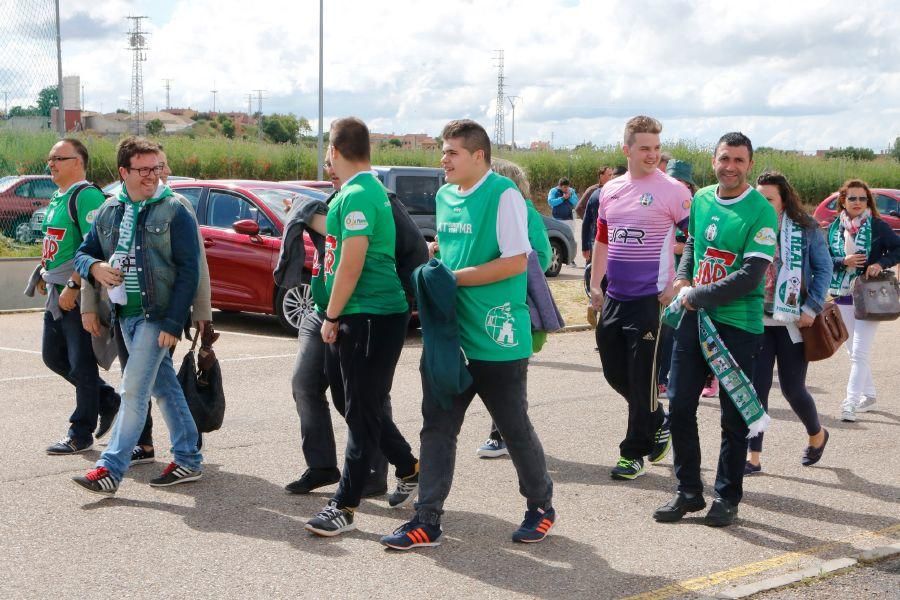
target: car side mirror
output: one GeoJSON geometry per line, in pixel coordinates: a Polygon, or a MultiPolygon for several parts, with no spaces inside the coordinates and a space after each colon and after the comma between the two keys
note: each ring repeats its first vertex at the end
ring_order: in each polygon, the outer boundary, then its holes
{"type": "Polygon", "coordinates": [[[232,227],[236,233],[251,236],[258,236],[260,231],[259,225],[256,221],[249,219],[243,219],[233,223],[232,227]]]}
{"type": "Polygon", "coordinates": [[[893,210],[888,213],[890,215],[888,216],[896,217],[900,218],[900,210],[893,210]]]}

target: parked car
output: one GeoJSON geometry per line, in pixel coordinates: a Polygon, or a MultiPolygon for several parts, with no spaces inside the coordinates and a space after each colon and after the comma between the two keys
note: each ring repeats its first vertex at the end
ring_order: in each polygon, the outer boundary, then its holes
{"type": "MultiPolygon", "coordinates": [[[[900,233],[900,190],[879,188],[871,190],[875,197],[876,205],[881,216],[896,232],[900,233]]],[[[829,226],[836,217],[838,192],[834,192],[819,204],[814,213],[814,217],[821,227],[825,228],[829,226]]]]}
{"type": "Polygon", "coordinates": [[[0,180],[0,232],[9,237],[14,238],[22,225],[27,225],[34,211],[49,204],[50,199],[58,188],[49,175],[25,175],[23,176],[8,176],[0,180]]]}
{"type": "MultiPolygon", "coordinates": [[[[375,166],[373,170],[385,186],[396,193],[400,201],[404,204],[425,238],[430,241],[436,237],[435,210],[435,199],[437,191],[445,182],[443,168],[392,166],[375,166]]],[[[575,256],[576,244],[571,229],[568,225],[550,217],[542,215],[550,241],[553,254],[551,263],[546,272],[547,277],[554,277],[558,275],[563,265],[572,262],[575,256]]]]}
{"type": "Polygon", "coordinates": [[[303,316],[314,308],[308,282],[315,252],[312,242],[305,236],[306,255],[303,285],[286,290],[275,285],[272,273],[276,265],[289,206],[298,195],[323,200],[327,198],[327,194],[315,189],[283,183],[247,180],[208,180],[174,181],[170,180],[171,188],[191,201],[197,216],[210,270],[212,306],[221,310],[236,312],[244,311],[276,315],[284,328],[295,335],[303,316]]]}
{"type": "Polygon", "coordinates": [[[286,180],[280,182],[294,185],[298,185],[319,190],[329,194],[329,195],[335,191],[331,181],[319,180],[286,180]]]}

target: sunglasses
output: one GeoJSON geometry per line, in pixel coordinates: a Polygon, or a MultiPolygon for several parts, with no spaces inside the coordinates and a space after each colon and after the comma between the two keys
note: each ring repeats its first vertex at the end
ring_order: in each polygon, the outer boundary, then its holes
{"type": "Polygon", "coordinates": [[[55,156],[51,156],[46,159],[46,163],[51,164],[59,162],[64,162],[64,161],[76,159],[78,157],[72,156],[67,157],[55,156]]]}
{"type": "Polygon", "coordinates": [[[845,198],[845,202],[859,202],[866,203],[869,199],[865,196],[849,196],[845,198]]]}

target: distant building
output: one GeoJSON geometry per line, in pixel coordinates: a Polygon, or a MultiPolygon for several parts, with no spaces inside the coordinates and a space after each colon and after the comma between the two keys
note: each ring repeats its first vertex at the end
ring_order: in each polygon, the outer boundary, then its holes
{"type": "Polygon", "coordinates": [[[436,140],[426,134],[403,134],[401,135],[393,134],[370,133],[370,144],[373,146],[378,146],[390,144],[390,141],[395,139],[400,142],[400,148],[410,150],[416,150],[420,149],[433,151],[438,149],[438,145],[436,140]]]}
{"type": "MultiPolygon", "coordinates": [[[[102,134],[121,134],[131,131],[133,127],[132,115],[125,113],[115,113],[102,114],[94,113],[83,113],[82,128],[87,131],[92,131],[102,134]]],[[[168,111],[149,111],[142,114],[142,128],[147,122],[158,119],[162,122],[166,133],[174,133],[193,126],[193,121],[187,117],[173,114],[168,111]]]]}
{"type": "Polygon", "coordinates": [[[551,143],[548,141],[533,141],[530,145],[529,149],[533,151],[547,151],[551,150],[551,143]]]}
{"type": "Polygon", "coordinates": [[[63,77],[63,106],[66,111],[79,111],[82,109],[81,102],[81,89],[80,76],[76,75],[63,77]]]}
{"type": "Polygon", "coordinates": [[[170,108],[164,111],[174,116],[184,117],[188,119],[194,119],[199,112],[190,108],[170,108]]]}

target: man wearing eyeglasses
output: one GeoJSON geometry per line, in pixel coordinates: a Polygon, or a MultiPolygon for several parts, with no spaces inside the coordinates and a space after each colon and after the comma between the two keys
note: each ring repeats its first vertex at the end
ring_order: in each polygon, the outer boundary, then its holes
{"type": "Polygon", "coordinates": [[[75,386],[76,407],[69,419],[70,426],[66,436],[46,449],[49,455],[70,455],[88,451],[92,447],[95,434],[98,439],[109,431],[119,406],[119,397],[113,388],[100,379],[90,336],[83,328],[79,302],[81,276],[74,268],[75,253],[90,228],[97,210],[107,200],[99,189],[86,181],[86,169],[89,159],[87,150],[80,140],[67,138],[55,143],[47,159],[50,175],[59,188],[50,201],[43,224],[42,268],[37,287],[40,293],[47,295],[42,344],[42,355],[45,365],[75,386]]]}
{"type": "Polygon", "coordinates": [[[151,390],[156,397],[170,434],[173,459],[160,476],[150,481],[152,487],[170,486],[200,479],[202,457],[198,449],[198,432],[175,372],[169,349],[175,345],[188,318],[199,280],[199,248],[196,222],[188,210],[174,196],[170,188],[160,182],[161,167],[158,145],[143,138],[129,136],[118,145],[117,162],[123,185],[117,197],[105,204],[98,213],[92,228],[76,255],[76,266],[81,276],[106,287],[110,299],[116,306],[115,312],[129,356],[122,379],[122,405],[107,448],[90,472],[72,480],[88,491],[107,496],[113,496],[130,464],[132,453],[145,422],[151,390]]]}

